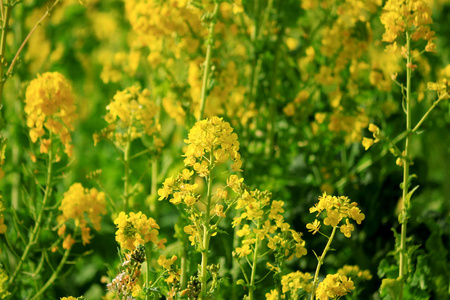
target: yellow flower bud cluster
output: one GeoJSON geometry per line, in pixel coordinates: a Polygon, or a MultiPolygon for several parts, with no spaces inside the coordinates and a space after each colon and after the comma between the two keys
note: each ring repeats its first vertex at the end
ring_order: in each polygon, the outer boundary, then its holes
{"type": "MultiPolygon", "coordinates": [[[[337,197],[328,195],[325,193],[319,197],[319,202],[310,208],[310,213],[318,212],[316,218],[325,211],[326,215],[323,222],[325,225],[335,227],[339,225],[341,221],[345,218],[345,224],[340,226],[340,230],[345,236],[349,238],[355,226],[348,221],[351,219],[355,220],[359,225],[365,218],[365,216],[357,206],[357,203],[351,202],[347,197],[343,196],[337,197]]],[[[321,223],[317,219],[313,222],[306,225],[307,228],[314,233],[318,231],[321,223]]]]}
{"type": "Polygon", "coordinates": [[[243,257],[250,255],[254,250],[252,246],[258,241],[266,240],[268,248],[276,251],[289,260],[295,256],[300,257],[306,254],[305,241],[301,238],[302,234],[290,229],[290,225],[284,221],[283,215],[284,211],[283,206],[285,202],[281,201],[271,200],[271,195],[269,192],[256,190],[250,191],[244,190],[237,202],[236,209],[241,210],[241,214],[235,217],[232,223],[233,227],[245,223],[237,233],[238,237],[243,237],[240,247],[236,247],[236,256],[243,257]]]}
{"type": "Polygon", "coordinates": [[[71,234],[66,235],[66,223],[70,220],[74,220],[75,226],[81,229],[81,233],[83,245],[88,244],[91,238],[88,223],[91,223],[93,228],[98,231],[101,229],[101,214],[106,215],[106,206],[105,195],[103,192],[99,192],[94,188],[90,189],[86,189],[79,183],[75,183],[70,187],[68,191],[64,193],[64,197],[59,208],[62,213],[56,218],[59,225],[58,234],[61,238],[65,236],[63,246],[64,249],[69,249],[75,241],[71,234]]]}
{"type": "MultiPolygon", "coordinates": [[[[160,131],[160,125],[155,121],[155,117],[159,109],[157,105],[149,99],[150,93],[148,89],[141,90],[140,86],[131,86],[122,91],[117,92],[110,103],[107,107],[108,112],[104,118],[110,125],[99,134],[94,134],[94,141],[98,142],[100,135],[115,141],[120,145],[124,145],[129,141],[139,138],[144,135],[152,136],[160,131]]],[[[155,135],[153,139],[158,139],[155,135]]]]}
{"type": "Polygon", "coordinates": [[[38,139],[42,138],[40,144],[40,153],[48,153],[48,150],[51,145],[51,140],[48,138],[44,138],[47,129],[53,135],[59,138],[65,148],[65,152],[69,157],[72,156],[72,149],[70,132],[74,130],[73,124],[77,116],[74,101],[74,97],[71,86],[64,76],[57,72],[48,72],[37,76],[37,78],[31,81],[26,91],[25,108],[25,112],[27,115],[27,125],[30,129],[30,137],[32,142],[36,143],[38,139]]]}
{"type": "Polygon", "coordinates": [[[194,170],[202,177],[208,176],[210,170],[208,166],[212,164],[220,164],[230,159],[234,162],[231,167],[233,171],[241,171],[242,162],[239,152],[239,145],[237,133],[233,133],[233,129],[228,122],[224,122],[222,118],[215,116],[210,119],[202,120],[196,123],[189,133],[188,137],[185,141],[188,145],[187,149],[184,156],[186,157],[184,161],[186,166],[193,166],[194,170]],[[209,161],[209,156],[212,156],[213,161],[209,161]]]}
{"type": "Polygon", "coordinates": [[[299,271],[295,271],[297,272],[292,272],[286,275],[282,276],[281,282],[282,288],[282,295],[278,295],[278,290],[274,289],[269,292],[265,294],[266,300],[291,299],[297,299],[300,292],[305,292],[310,293],[312,289],[312,275],[309,273],[303,273],[299,271]]]}
{"type": "Polygon", "coordinates": [[[7,227],[4,223],[4,216],[3,212],[5,209],[3,202],[2,195],[0,195],[0,234],[5,234],[7,229],[7,227]]]}
{"type": "Polygon", "coordinates": [[[429,82],[427,86],[427,89],[436,91],[440,99],[446,99],[450,98],[450,64],[449,64],[439,72],[439,77],[437,78],[441,78],[436,82],[429,82]]]}
{"type": "Polygon", "coordinates": [[[165,239],[158,240],[159,226],[153,218],[147,218],[147,216],[141,212],[135,213],[131,212],[129,215],[124,212],[120,212],[119,216],[114,221],[117,227],[116,236],[116,241],[120,244],[121,248],[131,251],[135,250],[138,245],[143,245],[149,242],[156,244],[160,249],[164,248],[165,239]]]}
{"type": "Polygon", "coordinates": [[[190,184],[190,180],[194,172],[187,169],[184,169],[176,178],[170,177],[165,179],[163,183],[163,188],[158,189],[159,201],[165,200],[171,195],[170,202],[176,205],[183,203],[189,207],[193,206],[197,202],[200,197],[201,196],[197,194],[198,184],[190,184]]]}
{"type": "Polygon", "coordinates": [[[385,28],[385,32],[383,35],[383,41],[390,43],[394,43],[386,49],[390,51],[395,51],[397,47],[396,39],[407,31],[411,34],[411,40],[416,41],[422,39],[428,42],[425,48],[426,52],[434,52],[436,46],[433,41],[436,39],[435,34],[428,25],[432,23],[431,13],[431,9],[427,1],[423,0],[389,0],[385,3],[384,10],[380,18],[385,28]]]}
{"type": "Polygon", "coordinates": [[[380,129],[375,125],[371,123],[370,125],[369,123],[369,131],[373,133],[373,139],[364,137],[362,141],[362,145],[364,146],[365,150],[368,150],[374,143],[378,143],[379,142],[381,138],[380,129]]]}
{"type": "Polygon", "coordinates": [[[158,258],[157,263],[165,269],[168,275],[168,277],[164,280],[170,285],[175,285],[179,282],[181,274],[181,270],[179,270],[175,263],[176,259],[177,261],[177,256],[173,255],[170,259],[167,259],[164,255],[160,255],[159,260],[158,258]]]}
{"type": "Polygon", "coordinates": [[[318,286],[316,292],[316,299],[321,300],[326,300],[330,299],[339,298],[345,295],[350,292],[355,288],[353,281],[349,278],[343,275],[335,274],[329,274],[318,286]]]}
{"type": "Polygon", "coordinates": [[[351,266],[349,265],[345,265],[337,271],[337,274],[342,275],[344,275],[351,278],[358,278],[362,280],[371,280],[372,276],[369,270],[361,270],[358,265],[351,266]]]}

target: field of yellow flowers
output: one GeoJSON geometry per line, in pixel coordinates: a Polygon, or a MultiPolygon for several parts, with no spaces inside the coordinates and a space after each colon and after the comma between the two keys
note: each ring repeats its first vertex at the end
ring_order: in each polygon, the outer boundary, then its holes
{"type": "Polygon", "coordinates": [[[0,299],[128,300],[133,299],[270,300],[293,299],[370,299],[401,300],[450,299],[450,87],[450,0],[0,0],[0,299]]]}

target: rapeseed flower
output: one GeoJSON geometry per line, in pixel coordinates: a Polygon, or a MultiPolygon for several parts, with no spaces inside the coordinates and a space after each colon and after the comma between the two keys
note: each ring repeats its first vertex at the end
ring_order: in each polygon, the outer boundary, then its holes
{"type": "Polygon", "coordinates": [[[119,216],[114,221],[117,227],[116,236],[116,240],[122,248],[131,251],[135,250],[138,245],[143,245],[150,242],[161,247],[158,240],[159,226],[153,218],[147,218],[147,216],[141,212],[135,213],[131,212],[129,215],[124,212],[120,212],[119,216]]]}
{"type": "Polygon", "coordinates": [[[26,91],[25,106],[25,112],[27,115],[27,125],[30,129],[30,137],[32,142],[35,143],[40,139],[40,153],[47,153],[51,144],[52,139],[46,134],[46,129],[53,137],[58,137],[65,148],[64,152],[70,157],[72,154],[72,149],[70,132],[74,130],[73,124],[77,117],[71,85],[63,75],[57,72],[49,72],[42,74],[38,74],[37,78],[31,81],[26,91]]]}
{"type": "MultiPolygon", "coordinates": [[[[58,235],[62,237],[65,235],[66,227],[66,223],[70,220],[74,220],[75,226],[81,229],[81,233],[83,245],[89,243],[91,238],[88,224],[91,223],[93,228],[98,231],[101,229],[101,215],[106,214],[106,204],[105,195],[103,192],[99,192],[94,188],[90,189],[86,189],[79,183],[74,183],[65,194],[59,208],[61,212],[57,219],[59,226],[58,235]]],[[[74,241],[70,234],[64,238],[63,248],[68,249],[73,245],[74,241]]]]}

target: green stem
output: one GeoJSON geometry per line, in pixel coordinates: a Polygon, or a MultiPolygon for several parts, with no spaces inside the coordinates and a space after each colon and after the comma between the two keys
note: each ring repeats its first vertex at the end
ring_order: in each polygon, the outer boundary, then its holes
{"type": "MultiPolygon", "coordinates": [[[[5,58],[6,40],[7,35],[8,31],[9,20],[11,12],[12,7],[11,7],[8,2],[5,6],[4,13],[4,17],[2,27],[2,31],[0,43],[0,105],[2,104],[3,96],[3,89],[6,78],[4,78],[4,68],[6,60],[5,58]]],[[[3,3],[2,6],[3,8],[3,3]]]]}
{"type": "Polygon", "coordinates": [[[128,208],[129,194],[129,187],[130,175],[129,177],[130,169],[130,165],[129,163],[130,159],[129,155],[130,151],[131,139],[131,126],[132,128],[131,124],[128,130],[127,139],[127,140],[124,151],[124,157],[123,161],[124,167],[124,181],[123,202],[123,210],[126,212],[128,208]]]}
{"type": "Polygon", "coordinates": [[[30,238],[20,259],[14,271],[13,275],[9,278],[7,290],[12,284],[19,273],[23,265],[27,258],[32,245],[34,245],[38,238],[43,219],[44,211],[46,210],[46,206],[51,194],[52,190],[51,183],[52,185],[53,159],[53,149],[52,144],[53,140],[51,132],[50,135],[50,144],[48,154],[48,162],[46,184],[46,188],[44,193],[44,197],[42,203],[42,207],[37,218],[35,226],[31,234],[30,238]]]}
{"type": "MultiPolygon", "coordinates": [[[[259,247],[258,239],[257,239],[254,250],[253,259],[251,276],[250,280],[249,293],[249,300],[253,300],[254,299],[255,281],[256,269],[258,257],[258,245],[259,247]]],[[[260,226],[260,224],[259,219],[258,221],[258,230],[260,226]]]]}
{"type": "Polygon", "coordinates": [[[52,5],[52,6],[48,7],[46,11],[42,17],[38,21],[30,31],[25,39],[22,43],[15,55],[6,73],[6,77],[10,76],[12,74],[13,68],[21,52],[33,33],[41,24],[46,17],[50,15],[50,13],[60,1],[61,0],[55,0],[52,5]]]}
{"type": "Polygon", "coordinates": [[[409,32],[406,32],[407,62],[406,104],[405,106],[406,120],[406,129],[407,135],[405,141],[405,146],[403,164],[403,170],[402,200],[401,225],[400,256],[399,267],[399,277],[402,281],[399,295],[399,299],[403,300],[403,280],[402,280],[406,273],[406,244],[407,222],[407,210],[410,206],[406,202],[406,197],[408,193],[409,163],[408,158],[410,154],[410,144],[411,122],[411,71],[412,73],[411,64],[412,66],[411,51],[409,32]]]}
{"type": "MultiPolygon", "coordinates": [[[[145,247],[146,259],[146,280],[145,285],[147,288],[151,288],[150,283],[150,269],[151,253],[152,251],[151,246],[146,245],[145,247]]],[[[149,295],[147,292],[145,295],[145,300],[147,300],[149,299],[149,295]]]]}
{"type": "Polygon", "coordinates": [[[39,299],[40,297],[50,285],[54,283],[54,281],[58,278],[59,274],[61,271],[66,262],[70,252],[70,248],[65,251],[65,252],[57,268],[50,277],[45,284],[31,299],[32,300],[39,299]]]}
{"type": "Polygon", "coordinates": [[[423,116],[419,122],[417,124],[412,130],[413,133],[417,131],[428,116],[431,112],[439,103],[443,98],[444,100],[444,95],[443,95],[437,99],[423,116]]]}
{"type": "Polygon", "coordinates": [[[325,257],[330,248],[331,243],[334,237],[337,227],[338,226],[334,227],[333,228],[333,229],[329,239],[327,243],[321,256],[319,257],[318,258],[318,262],[314,278],[313,283],[311,295],[310,300],[314,300],[315,298],[315,293],[319,278],[319,274],[321,266],[323,263],[325,257]]]}
{"type": "Polygon", "coordinates": [[[157,190],[157,186],[158,180],[157,182],[158,172],[158,161],[156,157],[153,157],[151,163],[152,167],[151,180],[151,195],[150,210],[154,216],[155,219],[158,219],[158,207],[157,202],[158,197],[157,190]]]}
{"type": "Polygon", "coordinates": [[[207,86],[208,79],[210,70],[211,59],[211,55],[212,49],[214,45],[214,28],[217,20],[216,19],[220,4],[220,3],[216,2],[215,5],[214,10],[212,14],[209,29],[209,34],[207,40],[207,45],[205,63],[205,67],[203,77],[201,93],[201,99],[199,116],[197,122],[203,119],[204,112],[206,100],[207,86]]]}
{"type": "Polygon", "coordinates": [[[207,292],[207,269],[210,235],[209,229],[210,227],[210,212],[211,208],[212,188],[212,178],[213,160],[214,156],[213,155],[213,151],[211,150],[209,158],[209,169],[207,193],[205,217],[203,224],[203,243],[202,247],[201,278],[201,290],[200,299],[205,299],[207,292]]]}

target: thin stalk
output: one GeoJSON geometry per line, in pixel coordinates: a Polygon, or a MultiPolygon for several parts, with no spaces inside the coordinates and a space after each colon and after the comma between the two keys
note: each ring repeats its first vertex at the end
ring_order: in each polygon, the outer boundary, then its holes
{"type": "Polygon", "coordinates": [[[130,175],[129,177],[130,169],[130,162],[129,164],[130,159],[129,155],[130,153],[131,139],[131,126],[132,128],[131,124],[128,129],[127,137],[127,141],[125,146],[124,153],[123,163],[124,165],[124,181],[123,202],[123,210],[126,212],[128,208],[129,192],[129,187],[130,175]]]}
{"type": "MultiPolygon", "coordinates": [[[[411,75],[412,71],[411,67],[412,63],[411,54],[410,37],[408,32],[406,32],[407,62],[406,102],[405,108],[406,118],[406,130],[407,134],[405,140],[405,146],[403,163],[403,167],[402,206],[401,231],[400,250],[399,273],[399,279],[403,279],[406,274],[406,256],[405,258],[406,250],[407,216],[407,210],[409,206],[406,202],[406,197],[408,193],[409,163],[408,159],[410,152],[411,114],[411,75]]],[[[401,287],[398,299],[403,300],[403,280],[401,282],[401,287]]]]}
{"type": "Polygon", "coordinates": [[[214,45],[214,26],[215,28],[217,13],[220,5],[217,1],[215,4],[214,10],[212,14],[209,28],[209,32],[207,40],[207,45],[205,63],[205,67],[203,77],[201,93],[201,99],[199,116],[197,121],[203,120],[204,111],[206,102],[207,84],[210,72],[211,56],[212,49],[214,45]]]}
{"type": "Polygon", "coordinates": [[[31,300],[40,299],[40,297],[50,285],[52,285],[57,278],[58,278],[59,274],[61,271],[66,262],[70,252],[70,248],[65,251],[65,252],[57,268],[45,284],[31,299],[31,300]]]}
{"type": "Polygon", "coordinates": [[[153,218],[157,219],[158,217],[158,212],[157,197],[158,199],[157,189],[158,165],[158,161],[156,157],[153,157],[151,161],[152,170],[151,175],[151,192],[150,190],[151,195],[150,210],[155,217],[153,218]]]}
{"type": "MultiPolygon", "coordinates": [[[[249,293],[249,300],[253,300],[254,299],[255,281],[256,269],[258,257],[258,248],[259,244],[258,239],[257,239],[254,250],[253,259],[251,276],[250,280],[249,293]]],[[[260,226],[258,219],[258,230],[260,226]]]]}
{"type": "Polygon", "coordinates": [[[207,269],[210,235],[209,229],[210,221],[211,200],[212,196],[212,176],[213,154],[211,150],[209,158],[209,172],[208,179],[207,198],[205,216],[203,227],[203,243],[202,247],[201,276],[201,290],[200,299],[205,299],[207,292],[207,269]]]}
{"type": "MultiPolygon", "coordinates": [[[[147,288],[151,288],[150,283],[150,270],[151,252],[151,245],[150,247],[146,245],[145,247],[146,259],[146,280],[145,285],[147,288]]],[[[145,295],[145,300],[149,300],[149,296],[147,292],[145,295]]]]}
{"type": "Polygon", "coordinates": [[[321,266],[323,263],[325,257],[330,248],[331,243],[334,237],[337,227],[338,226],[334,227],[333,228],[333,229],[329,239],[327,243],[321,256],[319,257],[318,258],[318,262],[314,278],[313,283],[311,295],[310,300],[314,300],[315,298],[315,293],[319,278],[319,274],[321,266]]]}
{"type": "Polygon", "coordinates": [[[50,145],[48,153],[48,162],[46,184],[46,188],[44,193],[44,197],[42,203],[42,207],[37,218],[35,226],[31,234],[30,238],[20,259],[12,275],[9,279],[7,287],[7,291],[12,284],[19,273],[23,265],[27,258],[32,245],[38,240],[38,236],[40,232],[40,229],[42,224],[45,208],[50,197],[52,191],[52,187],[53,159],[53,146],[52,144],[53,140],[51,132],[50,134],[50,145]]]}
{"type": "MultiPolygon", "coordinates": [[[[0,105],[2,104],[3,96],[3,89],[6,78],[4,78],[4,68],[6,60],[5,58],[6,40],[7,35],[8,31],[9,20],[11,12],[12,7],[8,4],[6,4],[4,10],[4,14],[2,9],[2,18],[4,15],[2,26],[2,31],[0,43],[0,105]]],[[[3,2],[2,4],[2,8],[3,8],[3,2]]]]}
{"type": "Polygon", "coordinates": [[[444,100],[444,95],[443,95],[437,99],[423,116],[419,122],[417,124],[412,130],[413,133],[417,131],[428,116],[431,112],[439,103],[443,98],[444,100]]]}
{"type": "MultiPolygon", "coordinates": [[[[15,55],[6,73],[6,77],[5,79],[12,74],[13,69],[14,65],[17,60],[19,56],[19,55],[35,30],[38,28],[43,21],[50,13],[60,1],[61,0],[55,0],[55,2],[49,7],[47,9],[43,16],[38,21],[30,31],[25,39],[22,43],[15,55]]],[[[4,81],[2,81],[2,86],[4,83],[4,81]]]]}

